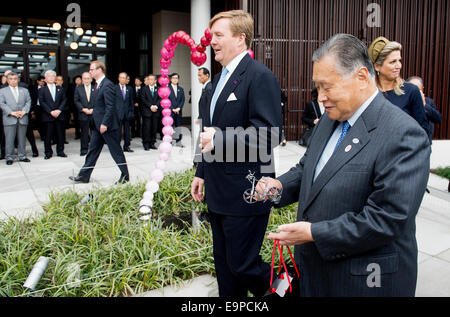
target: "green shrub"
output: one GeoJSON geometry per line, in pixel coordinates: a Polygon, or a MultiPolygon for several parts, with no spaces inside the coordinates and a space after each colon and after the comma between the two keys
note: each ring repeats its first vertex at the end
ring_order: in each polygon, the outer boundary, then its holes
{"type": "MultiPolygon", "coordinates": [[[[145,189],[145,184],[112,186],[91,191],[93,197],[86,205],[80,205],[80,200],[87,194],[70,191],[50,194],[50,202],[44,206],[45,213],[38,217],[21,221],[14,219],[0,222],[0,296],[20,296],[29,294],[22,286],[36,261],[41,256],[50,257],[50,263],[37,287],[38,290],[48,289],[44,292],[34,292],[33,296],[129,296],[172,284],[176,284],[204,273],[214,274],[214,265],[212,253],[212,238],[208,225],[202,225],[197,233],[189,226],[184,231],[173,225],[168,227],[162,224],[164,217],[175,213],[181,215],[190,214],[192,210],[207,211],[206,205],[192,201],[190,194],[190,184],[194,174],[193,169],[183,173],[169,174],[164,178],[154,198],[154,209],[157,214],[150,223],[139,220],[138,206],[145,189]],[[59,286],[75,281],[75,277],[82,281],[78,284],[59,286]]],[[[295,221],[296,204],[272,213],[267,231],[274,231],[279,224],[295,221]]],[[[272,241],[266,240],[261,251],[264,260],[270,263],[272,254],[272,241]]]]}
{"type": "Polygon", "coordinates": [[[446,178],[450,180],[450,167],[439,167],[436,169],[431,171],[434,173],[438,175],[439,176],[446,178]]]}

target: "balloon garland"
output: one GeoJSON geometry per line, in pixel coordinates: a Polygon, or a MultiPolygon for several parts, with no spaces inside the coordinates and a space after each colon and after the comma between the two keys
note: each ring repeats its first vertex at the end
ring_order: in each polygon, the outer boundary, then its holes
{"type": "Polygon", "coordinates": [[[154,194],[159,190],[159,184],[163,179],[169,157],[172,150],[172,137],[174,130],[172,126],[174,121],[171,115],[171,101],[167,98],[170,96],[169,79],[169,67],[178,43],[190,47],[191,51],[191,60],[195,65],[200,66],[204,64],[207,58],[205,51],[207,46],[211,43],[212,37],[209,29],[206,29],[204,35],[197,46],[195,42],[186,32],[182,31],[174,32],[164,41],[164,45],[161,51],[160,65],[161,67],[158,82],[161,86],[158,90],[158,94],[162,99],[160,104],[163,109],[162,112],[163,117],[162,120],[163,127],[162,132],[164,136],[163,141],[158,147],[159,155],[159,160],[155,163],[155,168],[150,175],[150,180],[147,182],[144,194],[139,206],[139,212],[143,215],[139,218],[145,221],[151,219],[154,194]]]}

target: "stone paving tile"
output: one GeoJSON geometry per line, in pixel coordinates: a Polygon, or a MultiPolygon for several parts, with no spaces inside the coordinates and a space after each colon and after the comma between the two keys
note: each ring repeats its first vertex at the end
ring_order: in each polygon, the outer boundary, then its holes
{"type": "Polygon", "coordinates": [[[437,297],[450,297],[450,267],[449,262],[439,259],[435,257],[431,257],[419,265],[417,286],[416,293],[416,297],[426,297],[430,296],[437,297]]]}

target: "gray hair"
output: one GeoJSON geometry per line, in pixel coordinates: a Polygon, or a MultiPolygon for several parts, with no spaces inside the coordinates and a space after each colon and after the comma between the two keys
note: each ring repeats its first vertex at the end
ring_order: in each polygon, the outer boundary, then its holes
{"type": "Polygon", "coordinates": [[[313,54],[312,61],[315,62],[320,60],[327,55],[332,54],[336,59],[336,71],[344,77],[347,77],[354,74],[358,68],[363,67],[367,68],[370,76],[373,80],[375,77],[374,67],[370,59],[367,47],[359,39],[352,35],[348,34],[336,34],[325,42],[322,46],[317,49],[313,54]]]}
{"type": "Polygon", "coordinates": [[[15,76],[19,77],[20,76],[16,73],[12,71],[10,71],[7,75],[6,77],[9,78],[13,76],[15,76]]]}
{"type": "Polygon", "coordinates": [[[48,77],[46,76],[51,73],[55,75],[53,76],[57,76],[56,72],[53,70],[48,70],[44,73],[44,77],[48,77]]]}

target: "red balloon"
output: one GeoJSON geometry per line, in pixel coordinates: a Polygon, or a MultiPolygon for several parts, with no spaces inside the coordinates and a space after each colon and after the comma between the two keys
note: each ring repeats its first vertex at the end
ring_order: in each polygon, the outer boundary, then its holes
{"type": "Polygon", "coordinates": [[[200,41],[201,45],[205,47],[209,46],[210,45],[210,41],[204,36],[203,36],[200,41]]]}
{"type": "Polygon", "coordinates": [[[164,47],[161,50],[161,54],[162,58],[166,60],[170,60],[171,59],[171,55],[168,50],[164,47]]]}
{"type": "Polygon", "coordinates": [[[183,35],[182,40],[182,44],[188,45],[189,41],[191,38],[188,34],[184,34],[186,35],[183,35]]]}
{"type": "Polygon", "coordinates": [[[200,52],[196,51],[191,53],[191,60],[196,66],[200,66],[204,64],[207,58],[206,54],[204,52],[200,52]]]}
{"type": "Polygon", "coordinates": [[[207,40],[210,41],[212,40],[212,36],[209,28],[208,27],[205,31],[205,33],[204,33],[207,40]]]}
{"type": "Polygon", "coordinates": [[[199,52],[205,52],[206,48],[206,47],[200,44],[198,46],[197,44],[196,50],[199,52]]]}
{"type": "Polygon", "coordinates": [[[160,76],[158,80],[158,83],[162,86],[166,86],[168,85],[170,81],[168,77],[166,76],[160,76]]]}
{"type": "Polygon", "coordinates": [[[168,76],[169,72],[169,71],[168,67],[162,67],[160,70],[160,74],[163,76],[168,76]]]}
{"type": "Polygon", "coordinates": [[[158,95],[163,99],[167,99],[170,95],[171,92],[169,87],[160,87],[158,90],[158,95]]]}

